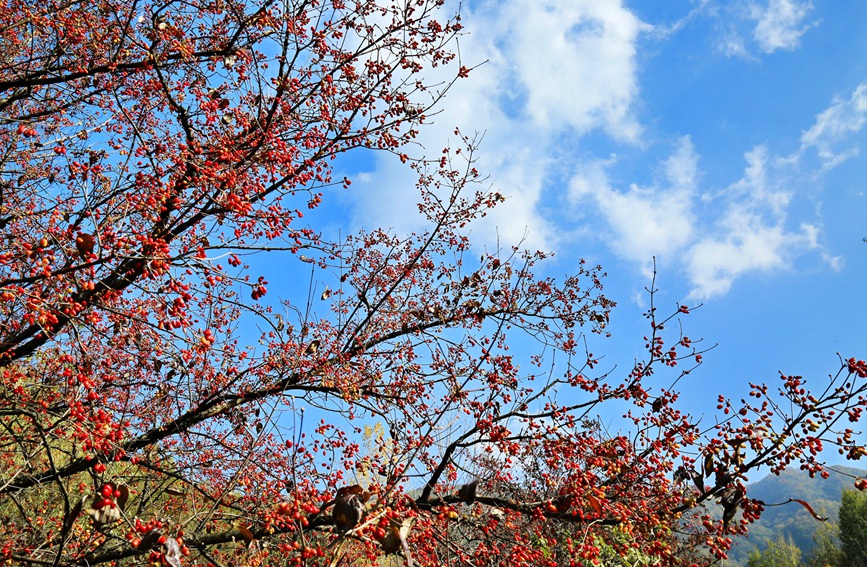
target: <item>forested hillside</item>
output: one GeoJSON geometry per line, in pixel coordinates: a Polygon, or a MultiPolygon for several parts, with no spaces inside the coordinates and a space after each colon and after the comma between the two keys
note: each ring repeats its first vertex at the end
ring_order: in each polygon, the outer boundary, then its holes
{"type": "Polygon", "coordinates": [[[828,479],[812,478],[804,471],[792,469],[784,471],[780,476],[770,475],[748,486],[748,497],[763,500],[768,506],[758,522],[751,527],[749,537],[736,542],[731,552],[727,567],[745,566],[750,553],[756,549],[763,549],[767,541],[779,537],[789,538],[801,549],[803,558],[807,558],[813,546],[813,534],[822,524],[814,519],[803,507],[793,502],[780,506],[771,505],[786,502],[792,497],[808,502],[818,514],[829,517],[829,521],[836,521],[843,490],[853,489],[852,478],[846,475],[864,476],[867,471],[849,467],[837,467],[834,469],[844,474],[832,474],[828,479]]]}

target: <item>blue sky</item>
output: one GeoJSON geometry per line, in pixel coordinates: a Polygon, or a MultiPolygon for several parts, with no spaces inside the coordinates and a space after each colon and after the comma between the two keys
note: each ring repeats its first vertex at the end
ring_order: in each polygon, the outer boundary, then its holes
{"type": "MultiPolygon", "coordinates": [[[[687,406],[696,414],[711,414],[718,393],[745,398],[747,381],[775,381],[778,371],[810,377],[818,383],[837,368],[836,354],[867,358],[867,243],[867,195],[867,2],[785,0],[669,1],[568,0],[471,0],[460,7],[468,33],[459,40],[464,65],[484,63],[451,90],[411,153],[431,156],[454,140],[453,128],[484,133],[478,166],[508,200],[472,232],[478,247],[517,243],[557,253],[545,269],[554,276],[573,272],[580,256],[607,268],[607,294],[619,304],[612,317],[612,339],[594,339],[593,351],[607,355],[603,364],[627,369],[641,353],[652,261],[657,258],[660,307],[675,309],[676,302],[705,305],[684,320],[686,335],[719,344],[696,374],[681,384],[687,406]]],[[[424,228],[414,210],[413,175],[391,155],[339,163],[353,180],[353,188],[335,199],[352,225],[407,231],[424,228]]]]}

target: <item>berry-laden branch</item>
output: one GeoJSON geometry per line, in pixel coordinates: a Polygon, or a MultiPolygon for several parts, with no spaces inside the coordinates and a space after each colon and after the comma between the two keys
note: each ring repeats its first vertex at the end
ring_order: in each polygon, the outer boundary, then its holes
{"type": "Polygon", "coordinates": [[[709,349],[683,332],[687,305],[660,316],[654,280],[643,354],[625,371],[593,352],[607,340],[614,302],[603,295],[604,271],[581,261],[566,278],[544,277],[547,254],[516,247],[477,248],[469,238],[471,223],[505,200],[476,169],[478,138],[455,131],[453,144],[434,160],[410,155],[410,144],[453,83],[427,80],[429,69],[445,67],[456,81],[470,72],[454,54],[461,23],[435,0],[296,1],[30,2],[11,0],[0,7],[0,222],[5,238],[0,254],[0,537],[0,557],[13,563],[62,567],[145,561],[152,566],[373,564],[395,554],[406,565],[561,566],[614,561],[672,566],[713,564],[768,504],[750,499],[743,482],[762,466],[778,472],[795,463],[823,476],[821,449],[832,444],[851,460],[867,454],[853,428],[864,409],[867,365],[853,357],[814,394],[800,376],[783,376],[779,389],[751,383],[752,402],[721,399],[717,421],[704,423],[680,410],[677,385],[695,372],[709,349]],[[350,179],[334,179],[333,158],[366,149],[390,151],[418,176],[420,231],[414,235],[373,228],[335,239],[315,210],[335,187],[350,188],[350,179]]]}

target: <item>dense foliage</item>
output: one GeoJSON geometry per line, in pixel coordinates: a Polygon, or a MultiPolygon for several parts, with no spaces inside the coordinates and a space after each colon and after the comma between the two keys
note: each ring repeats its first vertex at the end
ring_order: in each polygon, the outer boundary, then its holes
{"type": "Polygon", "coordinates": [[[794,495],[810,504],[817,514],[829,518],[828,522],[818,523],[807,510],[798,505],[767,506],[759,521],[750,527],[749,537],[736,542],[729,554],[729,565],[746,565],[748,556],[754,551],[762,549],[764,542],[782,538],[792,543],[800,549],[805,562],[811,561],[817,546],[840,548],[834,533],[843,491],[853,488],[851,478],[867,475],[864,469],[834,466],[834,470],[845,474],[835,474],[827,479],[811,477],[807,472],[793,468],[778,475],[768,475],[759,481],[750,483],[747,488],[751,497],[770,503],[783,503],[794,495]]]}
{"type": "Polygon", "coordinates": [[[803,546],[798,546],[790,535],[779,535],[772,539],[768,539],[761,550],[755,549],[750,553],[747,563],[748,567],[779,566],[803,567],[859,567],[867,564],[867,497],[867,493],[845,489],[837,506],[838,511],[836,516],[839,521],[823,524],[812,532],[813,545],[809,553],[805,555],[803,546]],[[806,555],[806,560],[801,559],[806,555]]]}
{"type": "Polygon", "coordinates": [[[862,567],[867,566],[867,496],[863,493],[849,490],[844,492],[839,512],[839,518],[841,550],[842,559],[841,566],[846,567],[862,567]]]}
{"type": "Polygon", "coordinates": [[[712,427],[678,410],[676,382],[700,364],[701,350],[673,324],[689,307],[649,311],[645,358],[624,372],[599,372],[597,357],[583,349],[582,328],[603,334],[613,303],[602,295],[602,269],[583,264],[562,282],[532,275],[545,253],[508,249],[471,252],[466,226],[503,198],[477,186],[473,138],[462,138],[433,162],[413,161],[407,146],[450,84],[426,80],[431,68],[445,66],[455,80],[470,73],[455,57],[459,18],[443,18],[439,1],[151,0],[6,0],[0,4],[0,225],[4,232],[0,264],[0,556],[16,564],[75,566],[148,562],[154,565],[358,565],[400,560],[421,565],[583,565],[617,557],[658,565],[705,563],[724,553],[764,507],[745,492],[746,474],[763,465],[778,471],[794,464],[825,475],[816,455],[831,444],[852,459],[866,454],[850,428],[867,404],[867,363],[852,358],[812,394],[800,376],[783,376],[777,386],[751,385],[750,401],[719,400],[720,416],[712,427]],[[310,219],[329,186],[351,184],[332,178],[332,157],[365,149],[387,151],[415,167],[427,231],[407,236],[377,230],[329,240],[310,219]],[[261,257],[284,266],[292,280],[310,279],[306,301],[274,299],[278,288],[256,272],[261,257]],[[592,418],[603,411],[623,414],[622,429],[610,431],[592,418]]]}
{"type": "Polygon", "coordinates": [[[750,554],[748,561],[748,567],[801,567],[801,550],[789,539],[779,537],[768,542],[764,550],[760,552],[757,550],[750,554]]]}

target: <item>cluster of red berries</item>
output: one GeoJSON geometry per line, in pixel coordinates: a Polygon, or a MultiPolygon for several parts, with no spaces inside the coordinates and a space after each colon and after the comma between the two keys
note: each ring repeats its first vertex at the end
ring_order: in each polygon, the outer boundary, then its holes
{"type": "Polygon", "coordinates": [[[855,358],[851,358],[847,360],[848,372],[853,373],[862,378],[867,377],[867,362],[860,360],[856,360],[855,358]]]}
{"type": "Polygon", "coordinates": [[[33,137],[37,135],[36,130],[30,127],[25,123],[21,122],[17,129],[17,133],[26,137],[33,137]]]}
{"type": "Polygon", "coordinates": [[[96,509],[100,509],[104,507],[117,508],[117,503],[115,499],[121,497],[121,491],[110,484],[104,484],[100,492],[102,499],[96,502],[93,507],[96,509]]]}
{"type": "Polygon", "coordinates": [[[268,283],[263,277],[259,277],[258,281],[258,285],[252,290],[251,296],[253,300],[257,300],[264,296],[267,292],[267,288],[264,285],[268,283]]]}

